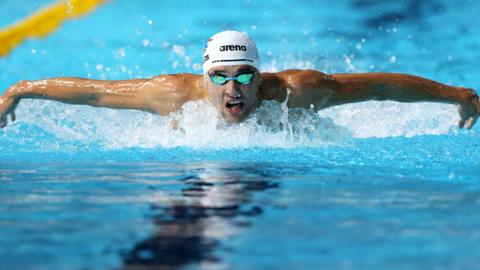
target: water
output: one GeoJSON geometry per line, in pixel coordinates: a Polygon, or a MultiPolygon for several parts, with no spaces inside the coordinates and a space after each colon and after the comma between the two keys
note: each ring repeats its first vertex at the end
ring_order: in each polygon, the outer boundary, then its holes
{"type": "MultiPolygon", "coordinates": [[[[479,262],[479,184],[479,126],[468,132],[455,127],[458,117],[454,105],[421,103],[369,102],[331,108],[318,113],[308,110],[286,110],[282,104],[267,102],[247,122],[234,126],[225,126],[213,108],[206,102],[189,102],[177,113],[162,117],[146,113],[65,105],[56,102],[24,100],[17,109],[17,122],[0,132],[0,269],[129,269],[138,266],[197,269],[318,269],[476,269],[479,262]],[[172,128],[175,121],[181,128],[172,128]]],[[[0,61],[0,88],[5,89],[18,80],[66,76],[89,77],[99,79],[123,79],[154,76],[161,73],[200,72],[200,61],[204,42],[215,32],[231,28],[249,32],[259,47],[263,70],[274,71],[290,68],[315,68],[329,73],[378,71],[411,73],[451,84],[479,88],[478,54],[480,30],[474,25],[480,6],[475,1],[300,1],[288,4],[272,1],[213,2],[135,1],[117,0],[105,5],[90,15],[63,25],[60,30],[45,39],[28,41],[0,61]]],[[[1,3],[0,26],[10,24],[51,1],[39,1],[23,6],[12,0],[1,3]]]]}

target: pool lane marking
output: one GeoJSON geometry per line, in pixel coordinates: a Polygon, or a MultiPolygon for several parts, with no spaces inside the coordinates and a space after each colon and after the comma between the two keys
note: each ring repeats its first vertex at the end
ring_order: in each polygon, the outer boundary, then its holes
{"type": "Polygon", "coordinates": [[[18,46],[24,41],[29,38],[43,38],[60,27],[63,22],[69,19],[76,18],[86,14],[92,11],[98,6],[108,1],[109,0],[61,0],[51,5],[37,11],[28,17],[6,28],[0,29],[0,57],[3,57],[9,54],[14,48],[18,46]]]}

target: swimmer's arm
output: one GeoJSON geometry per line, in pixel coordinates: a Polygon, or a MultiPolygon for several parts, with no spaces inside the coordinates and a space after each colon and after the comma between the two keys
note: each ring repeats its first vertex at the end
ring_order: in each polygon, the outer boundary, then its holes
{"type": "Polygon", "coordinates": [[[22,81],[9,88],[0,98],[0,127],[4,127],[7,123],[7,117],[10,113],[13,122],[15,118],[14,110],[22,98],[48,99],[70,104],[80,104],[98,107],[103,107],[125,109],[134,109],[157,113],[164,115],[176,110],[188,99],[187,92],[178,89],[188,89],[188,86],[181,85],[192,80],[187,76],[193,76],[195,75],[184,74],[182,75],[165,75],[156,77],[152,79],[143,79],[116,81],[108,81],[74,78],[60,78],[32,81],[22,81]]]}
{"type": "Polygon", "coordinates": [[[326,107],[355,102],[371,100],[389,100],[401,102],[436,102],[456,104],[459,105],[460,120],[458,125],[462,128],[465,127],[470,128],[474,125],[480,114],[480,104],[478,96],[473,89],[450,86],[430,80],[415,76],[403,74],[381,73],[365,73],[363,74],[335,74],[330,76],[336,80],[337,84],[330,98],[326,107]]]}

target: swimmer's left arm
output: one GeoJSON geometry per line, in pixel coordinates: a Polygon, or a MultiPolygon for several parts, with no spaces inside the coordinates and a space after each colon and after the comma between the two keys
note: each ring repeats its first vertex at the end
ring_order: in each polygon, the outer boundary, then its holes
{"type": "Polygon", "coordinates": [[[451,86],[416,76],[404,74],[386,73],[365,73],[361,74],[335,74],[330,76],[338,82],[338,86],[335,90],[329,103],[329,106],[369,100],[389,100],[401,102],[434,102],[447,103],[459,105],[460,122],[458,123],[460,128],[465,127],[469,129],[473,127],[480,114],[480,104],[478,96],[473,89],[451,86]]]}
{"type": "Polygon", "coordinates": [[[277,73],[278,77],[283,80],[283,88],[292,90],[287,104],[291,107],[307,107],[314,106],[316,110],[338,105],[371,100],[389,100],[401,102],[438,102],[455,104],[459,105],[459,111],[460,117],[459,126],[470,128],[474,125],[480,114],[480,104],[478,96],[473,89],[450,86],[419,77],[405,74],[383,73],[343,74],[328,75],[314,70],[291,70],[277,73]]]}

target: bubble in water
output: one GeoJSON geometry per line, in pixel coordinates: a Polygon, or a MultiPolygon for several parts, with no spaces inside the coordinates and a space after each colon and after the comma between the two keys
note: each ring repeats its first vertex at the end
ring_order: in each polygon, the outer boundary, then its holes
{"type": "Polygon", "coordinates": [[[126,52],[125,48],[121,48],[117,50],[115,56],[118,58],[124,58],[126,56],[126,52]]]}
{"type": "Polygon", "coordinates": [[[200,70],[201,69],[201,65],[198,63],[194,63],[192,66],[194,70],[200,70]]]}
{"type": "Polygon", "coordinates": [[[144,39],[142,42],[142,45],[145,46],[145,47],[150,45],[150,41],[148,39],[144,39]]]}
{"type": "Polygon", "coordinates": [[[173,45],[172,49],[174,53],[180,56],[184,56],[185,54],[185,48],[183,46],[177,45],[173,45]]]}

